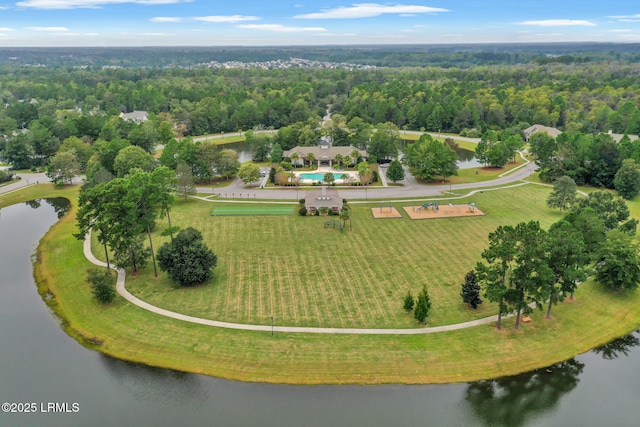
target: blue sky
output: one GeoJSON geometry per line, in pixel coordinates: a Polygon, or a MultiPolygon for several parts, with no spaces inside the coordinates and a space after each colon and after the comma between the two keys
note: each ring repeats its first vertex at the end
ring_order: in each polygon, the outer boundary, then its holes
{"type": "Polygon", "coordinates": [[[297,1],[277,0],[246,1],[240,0],[27,0],[12,2],[0,1],[0,46],[229,46],[385,44],[597,41],[602,42],[640,42],[640,3],[632,0],[425,0],[408,0],[400,2],[357,2],[334,0],[297,1]]]}

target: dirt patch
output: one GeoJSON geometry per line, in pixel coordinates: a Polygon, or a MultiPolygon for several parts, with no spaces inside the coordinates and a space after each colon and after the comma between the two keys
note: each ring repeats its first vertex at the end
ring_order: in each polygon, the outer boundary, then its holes
{"type": "Polygon", "coordinates": [[[402,218],[402,214],[394,207],[385,206],[372,208],[371,209],[374,219],[395,218],[402,218]]]}
{"type": "Polygon", "coordinates": [[[452,217],[477,216],[482,216],[486,214],[475,206],[472,211],[468,204],[439,204],[437,210],[432,209],[434,207],[425,208],[421,206],[407,206],[403,208],[410,218],[415,220],[420,219],[451,218],[452,217]]]}

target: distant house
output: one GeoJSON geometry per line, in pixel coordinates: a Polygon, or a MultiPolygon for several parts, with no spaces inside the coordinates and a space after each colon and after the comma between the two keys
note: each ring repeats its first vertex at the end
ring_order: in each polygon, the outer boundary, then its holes
{"type": "MultiPolygon", "coordinates": [[[[619,143],[622,138],[623,138],[624,134],[620,134],[614,133],[611,131],[608,132],[608,133],[613,139],[616,143],[619,143]]],[[[638,139],[638,135],[627,135],[631,141],[634,141],[638,139]]]]}
{"type": "Polygon", "coordinates": [[[315,214],[315,212],[323,208],[331,209],[333,212],[337,213],[341,211],[343,204],[343,200],[339,195],[338,191],[334,189],[329,189],[323,186],[321,190],[306,191],[305,196],[305,206],[310,214],[315,214]]]}
{"type": "Polygon", "coordinates": [[[563,132],[553,127],[549,127],[542,125],[536,124],[524,130],[525,141],[528,142],[531,135],[537,132],[542,132],[546,133],[554,139],[563,132]]]}
{"type": "Polygon", "coordinates": [[[333,146],[331,137],[322,137],[319,141],[317,146],[297,146],[291,149],[283,152],[283,156],[290,159],[295,152],[299,155],[297,160],[291,160],[291,163],[295,166],[303,165],[309,153],[313,155],[313,161],[318,167],[323,166],[327,166],[332,167],[336,157],[339,153],[345,159],[344,163],[352,163],[351,153],[357,150],[362,158],[367,158],[367,151],[359,149],[353,146],[333,146]]]}
{"type": "Polygon", "coordinates": [[[135,122],[139,124],[145,122],[149,119],[149,115],[147,111],[139,111],[137,110],[130,113],[120,113],[119,117],[126,121],[130,120],[135,122]]]}

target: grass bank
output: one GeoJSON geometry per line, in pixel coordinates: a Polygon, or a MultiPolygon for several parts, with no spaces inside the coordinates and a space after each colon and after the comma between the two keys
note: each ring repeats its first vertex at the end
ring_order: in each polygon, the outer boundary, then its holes
{"type": "MultiPolygon", "coordinates": [[[[276,334],[227,330],[186,323],[156,315],[136,307],[119,298],[110,306],[102,307],[93,302],[83,274],[90,265],[83,257],[81,243],[73,237],[75,208],[52,228],[41,242],[38,250],[40,261],[36,266],[38,281],[52,293],[52,307],[66,320],[67,330],[104,353],[127,360],[163,367],[245,381],[274,382],[299,384],[342,383],[374,384],[381,383],[439,383],[468,381],[518,373],[564,360],[633,330],[640,324],[640,292],[613,294],[590,282],[578,289],[576,302],[560,304],[554,311],[556,318],[550,321],[544,320],[542,311],[534,313],[532,322],[518,332],[512,331],[513,321],[507,320],[504,332],[496,332],[491,325],[438,334],[414,336],[391,336],[276,334]]],[[[75,201],[73,190],[53,190],[48,186],[31,187],[19,201],[46,195],[64,195],[75,201]]],[[[0,203],[13,203],[2,198],[0,203]]]]}

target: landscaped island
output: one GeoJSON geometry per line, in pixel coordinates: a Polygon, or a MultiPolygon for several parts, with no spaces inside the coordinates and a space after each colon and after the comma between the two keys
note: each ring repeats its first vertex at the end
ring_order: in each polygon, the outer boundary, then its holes
{"type": "MultiPolygon", "coordinates": [[[[190,290],[172,288],[163,276],[155,280],[149,270],[127,280],[129,290],[152,304],[185,314],[222,320],[269,325],[273,314],[276,325],[402,328],[416,328],[416,322],[402,310],[402,298],[407,290],[427,284],[433,305],[428,326],[443,325],[495,314],[497,308],[485,302],[476,313],[461,303],[458,293],[465,273],[479,258],[489,232],[498,224],[513,224],[521,220],[538,219],[545,228],[561,215],[545,206],[549,188],[527,186],[481,193],[472,198],[488,214],[482,217],[413,221],[407,219],[373,220],[369,206],[354,206],[354,231],[342,233],[322,227],[321,218],[276,217],[210,217],[212,203],[195,201],[177,204],[172,214],[173,223],[199,228],[219,257],[213,282],[190,290]]],[[[554,309],[555,320],[543,320],[544,313],[536,310],[530,323],[518,332],[508,327],[498,333],[492,324],[448,332],[414,336],[346,335],[254,332],[207,327],[162,317],[134,306],[118,297],[111,306],[101,307],[93,301],[83,273],[90,265],[82,253],[82,244],[71,235],[77,231],[74,218],[77,189],[54,190],[75,202],[71,213],[54,226],[40,244],[36,274],[42,290],[52,293],[50,304],[65,320],[65,329],[84,344],[116,357],[152,365],[240,380],[307,384],[328,383],[436,383],[468,381],[522,372],[564,360],[635,329],[640,322],[639,294],[614,294],[589,281],[578,289],[575,302],[564,302],[554,309]]],[[[2,204],[50,195],[52,187],[42,185],[3,199],[2,204]]],[[[638,214],[635,202],[631,211],[638,214]]]]}

